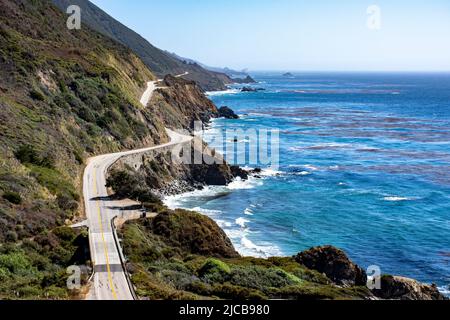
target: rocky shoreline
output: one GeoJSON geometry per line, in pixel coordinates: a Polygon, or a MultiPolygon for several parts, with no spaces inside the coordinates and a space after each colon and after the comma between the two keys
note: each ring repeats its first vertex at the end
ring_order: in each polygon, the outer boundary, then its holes
{"type": "MultiPolygon", "coordinates": [[[[203,189],[208,186],[226,186],[236,179],[246,180],[251,176],[259,177],[260,169],[250,172],[228,164],[202,141],[198,140],[184,148],[183,153],[189,151],[191,163],[199,156],[204,160],[201,164],[173,163],[174,148],[124,158],[114,164],[109,173],[108,183],[115,191],[120,188],[122,195],[133,195],[151,212],[159,214],[154,218],[126,224],[122,233],[126,255],[131,257],[129,267],[137,287],[142,289],[141,296],[149,298],[168,298],[164,296],[153,296],[154,290],[143,290],[141,280],[145,278],[146,286],[154,287],[155,276],[175,272],[169,270],[172,259],[177,259],[177,277],[196,279],[196,285],[183,281],[167,291],[184,298],[193,298],[215,296],[234,299],[245,292],[247,298],[255,297],[273,299],[343,299],[351,298],[356,299],[441,300],[445,299],[435,286],[421,284],[414,280],[400,277],[382,276],[380,280],[382,285],[381,289],[370,291],[366,286],[368,277],[365,271],[350,260],[343,251],[331,246],[312,248],[293,257],[261,259],[241,257],[234,248],[230,240],[216,223],[205,216],[182,210],[170,210],[159,200],[165,197],[203,189]],[[272,280],[260,284],[257,289],[250,284],[245,286],[233,282],[233,272],[256,272],[247,269],[249,258],[261,274],[276,272],[279,282],[287,284],[275,290],[267,287],[272,280]],[[148,252],[143,252],[144,243],[138,244],[140,239],[133,239],[134,233],[129,232],[129,228],[142,230],[149,241],[156,241],[155,246],[161,246],[161,251],[149,253],[156,248],[147,248],[148,252]],[[196,256],[205,265],[194,272],[185,270],[191,258],[186,252],[196,256]],[[217,253],[219,247],[223,247],[222,252],[234,252],[231,256],[217,253]],[[222,260],[212,263],[213,272],[207,268],[213,258],[222,260]],[[235,295],[224,294],[224,291],[235,290],[235,295]],[[154,255],[158,258],[146,259],[146,255],[154,255]],[[155,275],[152,268],[162,269],[155,275]],[[219,276],[215,274],[215,268],[220,268],[219,276]],[[307,280],[308,286],[304,287],[301,282],[307,280]],[[281,259],[284,263],[271,264],[281,259]],[[162,252],[170,252],[169,257],[162,252]],[[174,235],[178,240],[173,243],[174,235]],[[182,224],[174,221],[183,220],[182,224]],[[161,230],[161,224],[166,226],[161,230]]],[[[193,120],[201,121],[206,125],[214,118],[236,119],[237,115],[228,107],[218,108],[201,93],[201,89],[192,82],[169,76],[164,79],[166,89],[157,92],[148,106],[164,118],[168,127],[180,126],[191,132],[193,120]],[[185,117],[173,118],[172,111],[185,115],[185,117]]],[[[164,287],[169,284],[163,278],[156,281],[164,287]]],[[[172,279],[170,283],[178,283],[178,279],[172,279]]],[[[180,154],[182,150],[174,150],[180,154]]]]}

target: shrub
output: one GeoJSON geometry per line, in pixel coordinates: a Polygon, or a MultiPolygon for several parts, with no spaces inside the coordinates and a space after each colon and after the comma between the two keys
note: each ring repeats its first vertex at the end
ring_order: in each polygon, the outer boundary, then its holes
{"type": "Polygon", "coordinates": [[[204,280],[209,283],[223,283],[228,280],[230,275],[231,271],[230,267],[225,263],[217,259],[209,258],[200,269],[198,273],[200,277],[204,280]]]}
{"type": "Polygon", "coordinates": [[[30,91],[30,97],[35,100],[44,101],[45,99],[45,97],[43,93],[37,90],[34,89],[30,91]]]}
{"type": "Polygon", "coordinates": [[[21,163],[26,164],[39,164],[40,162],[40,158],[37,152],[33,146],[29,145],[24,145],[19,147],[19,149],[15,152],[15,156],[21,163]]]}
{"type": "Polygon", "coordinates": [[[13,204],[18,205],[22,203],[22,199],[19,193],[8,191],[3,194],[3,198],[13,204]]]}
{"type": "Polygon", "coordinates": [[[13,243],[17,242],[18,238],[18,237],[17,233],[11,230],[6,233],[6,241],[9,242],[13,243]]]}
{"type": "Polygon", "coordinates": [[[60,208],[64,210],[72,211],[76,211],[77,210],[79,206],[78,202],[74,200],[72,196],[61,194],[57,198],[57,203],[60,208]]]}
{"type": "Polygon", "coordinates": [[[149,203],[162,204],[161,200],[154,194],[150,190],[145,188],[146,186],[145,182],[139,175],[128,171],[122,170],[120,171],[115,171],[108,177],[106,186],[112,188],[118,197],[126,198],[135,199],[143,203],[149,203]]]}
{"type": "Polygon", "coordinates": [[[48,155],[41,157],[36,149],[31,145],[21,145],[15,153],[15,157],[23,164],[31,164],[47,168],[54,168],[55,160],[53,155],[48,155]]]}

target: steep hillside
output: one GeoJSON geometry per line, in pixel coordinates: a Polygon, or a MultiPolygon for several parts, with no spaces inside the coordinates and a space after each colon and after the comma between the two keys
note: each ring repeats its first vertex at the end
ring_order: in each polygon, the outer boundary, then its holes
{"type": "Polygon", "coordinates": [[[22,298],[67,297],[64,280],[65,268],[68,263],[73,263],[79,243],[78,235],[65,229],[57,229],[80,212],[81,188],[80,178],[85,160],[90,155],[163,142],[167,140],[163,122],[140,105],[138,99],[144,90],[147,81],[155,78],[139,58],[126,48],[99,34],[87,29],[69,31],[66,27],[66,16],[48,0],[1,0],[0,5],[0,259],[0,298],[17,297],[22,298]]]}
{"type": "Polygon", "coordinates": [[[122,24],[107,14],[99,8],[87,0],[52,0],[58,7],[65,11],[69,5],[78,5],[82,10],[82,18],[84,23],[93,29],[123,44],[135,52],[142,60],[157,76],[162,77],[168,74],[176,75],[189,72],[186,78],[197,82],[205,91],[220,90],[224,90],[232,81],[228,76],[222,73],[211,71],[205,69],[197,63],[189,63],[179,59],[166,52],[155,47],[137,33],[122,24]]]}

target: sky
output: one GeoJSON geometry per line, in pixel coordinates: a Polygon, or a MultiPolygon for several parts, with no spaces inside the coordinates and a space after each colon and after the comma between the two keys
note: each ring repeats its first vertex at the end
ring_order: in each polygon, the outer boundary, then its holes
{"type": "Polygon", "coordinates": [[[450,71],[450,0],[444,0],[278,0],[90,0],[112,16],[144,37],[157,47],[197,60],[208,65],[253,70],[320,71],[450,71]],[[368,8],[375,5],[375,11],[368,12],[368,8]]]}

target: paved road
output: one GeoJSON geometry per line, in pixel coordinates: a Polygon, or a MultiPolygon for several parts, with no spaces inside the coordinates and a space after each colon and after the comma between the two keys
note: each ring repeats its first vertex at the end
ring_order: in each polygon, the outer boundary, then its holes
{"type": "Polygon", "coordinates": [[[88,164],[85,170],[83,181],[83,192],[85,200],[85,206],[86,214],[89,226],[89,237],[91,253],[91,257],[94,267],[94,289],[95,299],[100,300],[130,300],[132,297],[119,256],[119,249],[115,242],[111,222],[114,217],[119,216],[122,206],[121,202],[108,200],[108,195],[106,186],[106,175],[108,168],[121,158],[130,155],[182,144],[192,140],[192,137],[178,134],[170,130],[166,129],[171,140],[169,143],[157,146],[136,150],[98,156],[88,160],[88,164]]]}
{"type": "MultiPolygon", "coordinates": [[[[91,254],[91,258],[94,268],[94,287],[89,298],[99,300],[132,300],[133,296],[129,287],[125,273],[121,264],[120,255],[121,246],[117,246],[114,237],[114,231],[112,225],[112,219],[117,216],[120,216],[123,203],[109,200],[106,186],[106,174],[108,169],[119,159],[126,156],[177,145],[185,143],[193,139],[192,137],[179,134],[173,131],[166,129],[171,141],[165,144],[141,149],[111,154],[102,155],[88,159],[83,179],[83,192],[85,203],[85,209],[89,231],[89,238],[91,254]]],[[[156,87],[156,81],[148,83],[148,87],[141,100],[142,105],[146,105],[156,87]]]]}
{"type": "MultiPolygon", "coordinates": [[[[147,84],[147,88],[143,94],[140,100],[140,103],[144,106],[146,106],[152,96],[153,92],[157,89],[162,89],[165,87],[157,87],[157,83],[163,81],[163,79],[157,79],[159,80],[148,82],[147,84]]],[[[178,78],[184,76],[189,75],[189,72],[185,72],[185,73],[174,76],[178,78]]]]}

